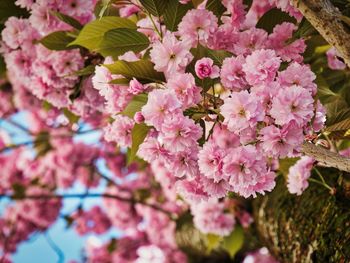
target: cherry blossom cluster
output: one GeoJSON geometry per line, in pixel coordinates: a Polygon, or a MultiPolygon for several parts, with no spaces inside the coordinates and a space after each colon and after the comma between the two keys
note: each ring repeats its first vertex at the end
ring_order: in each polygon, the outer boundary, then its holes
{"type": "MultiPolygon", "coordinates": [[[[120,16],[135,21],[138,32],[146,36],[151,44],[142,52],[129,51],[118,57],[105,56],[77,47],[59,51],[49,50],[38,41],[52,32],[61,31],[78,32],[53,14],[57,12],[70,16],[83,25],[98,19],[93,12],[97,1],[71,0],[17,0],[15,4],[29,11],[29,18],[10,17],[5,24],[0,51],[7,65],[7,80],[0,81],[0,118],[7,118],[19,111],[26,111],[30,123],[29,132],[35,139],[35,156],[23,146],[0,156],[3,177],[0,188],[1,194],[54,195],[59,190],[66,190],[78,183],[89,189],[99,186],[103,177],[96,164],[102,160],[112,174],[102,194],[102,205],[87,210],[80,207],[67,217],[79,235],[107,233],[112,228],[123,230],[121,239],[102,242],[92,239],[87,242],[86,251],[90,262],[186,262],[186,256],[179,248],[175,239],[177,218],[184,214],[191,214],[194,226],[205,235],[229,236],[238,225],[248,229],[253,219],[241,203],[238,195],[247,198],[273,191],[280,158],[302,157],[288,170],[287,187],[290,193],[300,195],[307,187],[314,160],[301,154],[301,147],[306,137],[322,130],[325,120],[325,109],[317,98],[316,76],[303,61],[303,53],[306,49],[305,39],[295,39],[295,33],[303,16],[286,0],[273,0],[253,1],[249,9],[241,0],[221,0],[225,12],[218,14],[206,8],[207,0],[187,11],[175,29],[168,29],[163,17],[155,17],[146,12],[138,1],[122,1],[114,5],[120,16]],[[143,59],[150,63],[163,80],[153,81],[113,73],[107,68],[118,61],[137,62],[143,59]],[[104,133],[98,145],[88,145],[74,140],[74,133],[79,133],[76,122],[73,126],[67,118],[67,112],[104,133]],[[274,7],[290,15],[297,23],[285,22],[276,25],[269,32],[258,24],[259,19],[274,7]],[[134,129],[141,126],[148,129],[142,142],[135,141],[134,129]],[[138,109],[131,115],[124,112],[136,99],[138,109]],[[90,66],[94,73],[81,77],[77,72],[90,66]],[[136,143],[136,161],[128,162],[130,148],[134,149],[136,143]]],[[[62,199],[20,199],[7,208],[1,219],[0,246],[4,251],[15,252],[17,244],[28,239],[35,230],[44,231],[58,218],[62,199]]],[[[337,56],[336,49],[332,48],[326,53],[330,69],[342,69],[346,66],[337,56]]],[[[260,250],[246,257],[268,262],[274,262],[268,254],[260,250]]],[[[7,135],[0,132],[0,150],[9,146],[7,135]]],[[[180,0],[180,4],[187,5],[190,0],[180,0]]]]}
{"type": "Polygon", "coordinates": [[[325,120],[325,111],[321,103],[315,100],[316,91],[315,75],[308,66],[302,63],[302,54],[306,47],[304,40],[299,39],[289,44],[288,42],[296,28],[294,24],[285,22],[275,26],[271,34],[252,25],[245,16],[246,12],[243,4],[238,5],[239,1],[224,1],[227,11],[221,18],[222,25],[212,12],[201,8],[190,10],[183,18],[178,27],[178,31],[174,33],[164,30],[162,39],[153,32],[150,54],[155,70],[164,73],[166,81],[161,88],[145,87],[133,80],[128,89],[117,88],[111,85],[105,86],[110,80],[119,77],[108,74],[107,69],[97,68],[94,85],[102,93],[107,94],[110,90],[128,92],[127,96],[121,96],[116,100],[114,96],[105,96],[108,102],[118,105],[114,114],[119,112],[133,94],[146,93],[149,100],[135,116],[133,120],[125,116],[118,115],[112,124],[105,129],[105,140],[117,142],[122,148],[132,146],[131,132],[135,124],[143,122],[153,128],[139,148],[138,156],[150,163],[157,161],[174,174],[179,193],[187,199],[204,200],[225,197],[229,191],[247,197],[273,190],[275,182],[276,161],[280,158],[300,156],[300,147],[306,135],[320,130],[325,120]],[[200,45],[213,50],[224,50],[229,54],[221,64],[216,63],[209,57],[204,57],[197,60],[191,52],[191,48],[199,49],[200,45]],[[194,117],[197,112],[204,113],[206,133],[194,117]],[[203,83],[213,81],[221,85],[219,89],[205,90],[203,83]],[[195,64],[194,71],[190,72],[191,62],[195,64]],[[204,144],[198,142],[202,138],[206,138],[204,144]]]}

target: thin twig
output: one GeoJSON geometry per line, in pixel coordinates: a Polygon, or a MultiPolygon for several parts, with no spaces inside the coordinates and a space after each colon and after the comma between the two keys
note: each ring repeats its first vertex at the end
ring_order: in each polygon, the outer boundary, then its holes
{"type": "Polygon", "coordinates": [[[48,232],[45,233],[45,238],[47,242],[54,252],[57,254],[58,258],[57,262],[60,263],[64,263],[65,259],[64,253],[63,252],[58,246],[51,238],[52,237],[50,237],[48,232]]]}

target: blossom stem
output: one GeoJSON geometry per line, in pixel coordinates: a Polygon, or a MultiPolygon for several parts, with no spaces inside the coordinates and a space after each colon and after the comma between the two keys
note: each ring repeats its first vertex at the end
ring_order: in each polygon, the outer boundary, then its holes
{"type": "Polygon", "coordinates": [[[322,175],[318,169],[314,167],[313,169],[314,169],[317,174],[320,178],[323,183],[326,184],[326,183],[322,175]]]}
{"type": "Polygon", "coordinates": [[[311,178],[307,179],[312,182],[316,183],[323,186],[332,192],[335,190],[327,184],[324,183],[315,179],[311,178]]]}

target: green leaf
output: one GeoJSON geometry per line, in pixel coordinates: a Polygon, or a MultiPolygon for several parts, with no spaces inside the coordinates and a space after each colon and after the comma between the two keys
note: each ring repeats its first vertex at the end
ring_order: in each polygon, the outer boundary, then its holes
{"type": "Polygon", "coordinates": [[[112,1],[110,0],[100,0],[96,5],[94,11],[94,13],[97,18],[101,18],[107,16],[119,16],[119,12],[116,6],[111,4],[112,1]]]}
{"type": "Polygon", "coordinates": [[[85,76],[93,74],[95,71],[95,65],[88,65],[88,66],[80,70],[74,72],[72,75],[79,76],[85,76]]]}
{"type": "Polygon", "coordinates": [[[207,250],[208,254],[209,254],[218,247],[221,241],[222,241],[222,237],[217,235],[211,234],[207,234],[206,237],[206,242],[207,250]]]}
{"type": "Polygon", "coordinates": [[[71,26],[76,29],[80,30],[84,27],[83,26],[79,21],[72,17],[59,12],[52,11],[51,13],[60,20],[71,26]]]}
{"type": "Polygon", "coordinates": [[[222,50],[216,50],[206,49],[207,56],[213,60],[215,64],[219,65],[221,66],[224,59],[228,57],[230,57],[233,55],[230,52],[222,50]]]}
{"type": "Polygon", "coordinates": [[[117,248],[118,244],[118,240],[114,238],[112,238],[109,243],[107,247],[107,250],[109,254],[112,254],[117,248]]]}
{"type": "Polygon", "coordinates": [[[146,94],[141,94],[133,97],[133,98],[129,103],[125,109],[121,113],[121,114],[129,117],[132,118],[134,117],[135,113],[141,111],[141,109],[147,102],[148,98],[146,94]]]}
{"type": "Polygon", "coordinates": [[[192,2],[195,8],[197,8],[197,6],[201,4],[204,0],[193,0],[190,2],[192,2]]]}
{"type": "Polygon", "coordinates": [[[164,22],[168,30],[172,31],[173,32],[177,31],[178,25],[187,12],[189,10],[194,8],[193,4],[191,1],[186,4],[182,4],[178,1],[170,1],[165,11],[164,16],[164,22]]]}
{"type": "Polygon", "coordinates": [[[75,47],[68,47],[69,43],[71,43],[74,39],[74,38],[68,35],[66,31],[56,31],[46,36],[39,41],[39,42],[47,48],[51,50],[66,50],[74,48],[75,47]]]}
{"type": "Polygon", "coordinates": [[[136,24],[129,20],[125,18],[116,17],[110,16],[112,17],[103,17],[99,20],[96,20],[86,24],[80,32],[78,36],[70,45],[79,45],[84,47],[90,50],[90,51],[94,51],[98,49],[103,39],[104,34],[108,31],[113,29],[120,28],[124,28],[137,29],[136,24]]]}
{"type": "Polygon", "coordinates": [[[111,56],[116,59],[119,56],[129,51],[133,51],[133,52],[137,53],[147,48],[150,43],[148,37],[134,29],[124,28],[116,28],[118,29],[113,29],[106,32],[99,46],[100,47],[95,50],[104,56],[111,56]]]}
{"type": "Polygon", "coordinates": [[[332,125],[325,128],[325,131],[328,132],[344,131],[345,132],[350,129],[350,118],[347,118],[332,125]]]}
{"type": "Polygon", "coordinates": [[[208,0],[206,4],[206,9],[213,12],[219,19],[225,11],[226,10],[225,6],[221,3],[221,0],[208,0]]]}
{"type": "Polygon", "coordinates": [[[155,16],[160,17],[164,12],[169,2],[169,1],[173,1],[175,0],[139,0],[143,7],[151,14],[155,16]]]}
{"type": "Polygon", "coordinates": [[[244,232],[241,226],[236,226],[233,232],[228,236],[223,239],[223,243],[222,245],[223,249],[225,249],[231,257],[232,259],[238,251],[242,248],[244,241],[244,232]]]}
{"type": "Polygon", "coordinates": [[[64,116],[68,119],[71,124],[77,123],[79,120],[81,118],[70,111],[66,108],[64,108],[63,111],[64,116]]]}
{"type": "Polygon", "coordinates": [[[130,79],[134,78],[138,79],[141,83],[160,82],[166,81],[163,74],[154,70],[154,64],[147,60],[141,60],[133,62],[128,62],[120,60],[112,64],[105,64],[104,66],[108,68],[112,74],[117,74],[122,75],[126,78],[130,80],[130,79]]]}
{"type": "Polygon", "coordinates": [[[334,101],[339,95],[335,93],[331,90],[330,89],[328,84],[321,74],[317,74],[316,83],[318,88],[317,92],[317,96],[323,104],[334,101]]]}
{"type": "Polygon", "coordinates": [[[36,137],[34,141],[34,148],[37,154],[37,157],[42,156],[43,156],[48,152],[50,151],[52,147],[51,146],[49,140],[50,136],[48,132],[46,131],[42,131],[44,132],[40,132],[36,137]]]}
{"type": "Polygon", "coordinates": [[[264,29],[269,33],[272,33],[275,26],[284,22],[290,22],[295,24],[296,23],[296,19],[290,16],[286,13],[276,8],[274,8],[264,14],[259,20],[256,26],[256,27],[264,29]]]}
{"type": "Polygon", "coordinates": [[[133,128],[131,133],[132,137],[132,144],[128,158],[128,164],[135,160],[137,152],[139,148],[140,144],[142,144],[144,141],[150,129],[146,124],[142,123],[143,124],[135,124],[134,128],[133,128]]]}
{"type": "Polygon", "coordinates": [[[117,78],[119,79],[115,79],[109,82],[109,84],[115,84],[123,86],[129,86],[129,84],[130,80],[123,78],[117,78]]]}

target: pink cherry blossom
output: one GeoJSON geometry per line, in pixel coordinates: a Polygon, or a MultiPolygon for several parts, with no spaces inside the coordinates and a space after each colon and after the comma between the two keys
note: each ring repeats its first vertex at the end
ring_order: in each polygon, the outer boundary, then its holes
{"type": "Polygon", "coordinates": [[[131,133],[132,129],[134,126],[134,121],[128,117],[120,115],[117,115],[114,120],[113,123],[108,125],[104,130],[105,134],[104,135],[105,140],[109,142],[115,142],[121,147],[130,147],[132,142],[131,137],[131,133]]]}
{"type": "Polygon", "coordinates": [[[197,140],[202,136],[202,130],[200,126],[195,124],[193,120],[187,117],[177,114],[175,115],[171,115],[166,117],[162,125],[161,130],[160,137],[166,147],[170,150],[174,152],[178,151],[182,151],[188,149],[197,144],[197,140]]]}
{"type": "Polygon", "coordinates": [[[315,95],[316,91],[316,85],[314,82],[315,78],[316,80],[316,75],[311,71],[310,67],[306,65],[302,65],[296,62],[292,62],[284,71],[279,72],[278,76],[278,80],[281,85],[284,86],[288,86],[297,85],[307,89],[311,91],[312,95],[315,95]]]}
{"type": "Polygon", "coordinates": [[[243,70],[245,73],[247,82],[251,85],[257,85],[271,82],[274,79],[281,62],[280,58],[276,56],[275,50],[265,50],[263,49],[255,51],[250,55],[246,57],[246,62],[243,66],[243,70]]]}
{"type": "Polygon", "coordinates": [[[133,78],[130,82],[129,84],[129,88],[128,90],[131,94],[136,95],[140,94],[141,93],[146,89],[137,79],[133,78]]]}
{"type": "Polygon", "coordinates": [[[203,58],[199,60],[198,60],[195,65],[195,70],[197,75],[200,79],[211,78],[213,79],[219,77],[219,74],[220,70],[218,66],[214,65],[214,63],[212,59],[208,58],[203,58]]]}
{"type": "Polygon", "coordinates": [[[207,177],[216,181],[218,181],[224,178],[224,175],[222,170],[223,166],[223,160],[226,154],[225,150],[221,148],[213,142],[209,141],[205,143],[203,147],[199,152],[198,156],[198,160],[199,168],[202,174],[207,177]]]}
{"type": "Polygon", "coordinates": [[[223,101],[225,102],[221,107],[221,113],[224,117],[224,123],[230,131],[235,132],[239,132],[247,128],[254,128],[258,122],[263,120],[264,116],[264,112],[261,104],[257,99],[254,94],[250,94],[246,91],[242,91],[240,92],[233,92],[231,96],[223,101]]]}
{"type": "Polygon", "coordinates": [[[172,114],[180,113],[181,103],[177,98],[174,91],[170,90],[154,90],[149,93],[148,98],[147,104],[142,107],[142,114],[145,119],[145,123],[159,129],[163,123],[166,117],[172,114]]]}
{"type": "Polygon", "coordinates": [[[245,61],[244,57],[241,55],[236,57],[226,58],[223,62],[220,78],[221,78],[221,82],[225,87],[230,89],[234,91],[239,91],[239,90],[247,88],[248,83],[247,82],[245,78],[245,74],[243,71],[243,65],[245,61]]]}
{"type": "Polygon", "coordinates": [[[333,47],[326,52],[327,57],[328,65],[329,68],[335,70],[342,70],[346,68],[346,66],[344,62],[340,59],[337,50],[333,47]]]}
{"type": "Polygon", "coordinates": [[[162,42],[159,41],[153,44],[153,47],[150,52],[151,61],[155,64],[154,68],[158,71],[163,72],[167,75],[171,76],[173,74],[177,72],[182,73],[184,72],[186,66],[190,63],[194,56],[189,52],[190,46],[184,41],[178,41],[174,34],[168,32],[163,38],[162,42]]]}
{"type": "Polygon", "coordinates": [[[187,12],[178,26],[178,32],[182,39],[190,42],[193,48],[198,42],[204,45],[208,40],[211,35],[217,30],[218,26],[218,20],[216,16],[210,11],[203,9],[192,9],[187,12]]]}
{"type": "Polygon", "coordinates": [[[262,144],[261,142],[262,149],[270,156],[273,157],[278,157],[282,158],[289,157],[293,157],[296,151],[298,151],[304,139],[302,131],[294,122],[290,122],[289,124],[282,127],[282,129],[276,127],[271,125],[264,128],[260,131],[262,144]]]}
{"type": "Polygon", "coordinates": [[[192,74],[188,73],[180,73],[178,74],[174,74],[176,75],[168,77],[167,87],[175,92],[176,96],[181,103],[182,104],[182,108],[185,109],[195,105],[201,100],[200,88],[196,86],[195,81],[195,80],[192,74]]]}
{"type": "Polygon", "coordinates": [[[289,192],[293,194],[301,195],[304,190],[308,187],[308,179],[311,175],[311,170],[313,166],[315,160],[307,156],[302,156],[301,159],[296,162],[296,164],[289,168],[289,172],[287,182],[287,187],[289,192]]]}
{"type": "Polygon", "coordinates": [[[310,121],[313,114],[314,108],[313,104],[314,102],[312,97],[309,91],[297,85],[294,85],[285,89],[281,89],[278,94],[273,100],[272,105],[270,112],[271,116],[275,119],[276,124],[281,125],[287,124],[291,121],[295,121],[299,125],[303,125],[310,121]]]}
{"type": "Polygon", "coordinates": [[[195,205],[191,205],[191,212],[194,216],[194,221],[193,219],[195,225],[202,233],[207,234],[215,234],[221,236],[226,236],[230,234],[233,229],[235,225],[235,219],[233,215],[228,213],[224,213],[224,209],[225,207],[224,203],[220,203],[215,199],[211,199],[206,202],[204,201],[195,205]]]}

